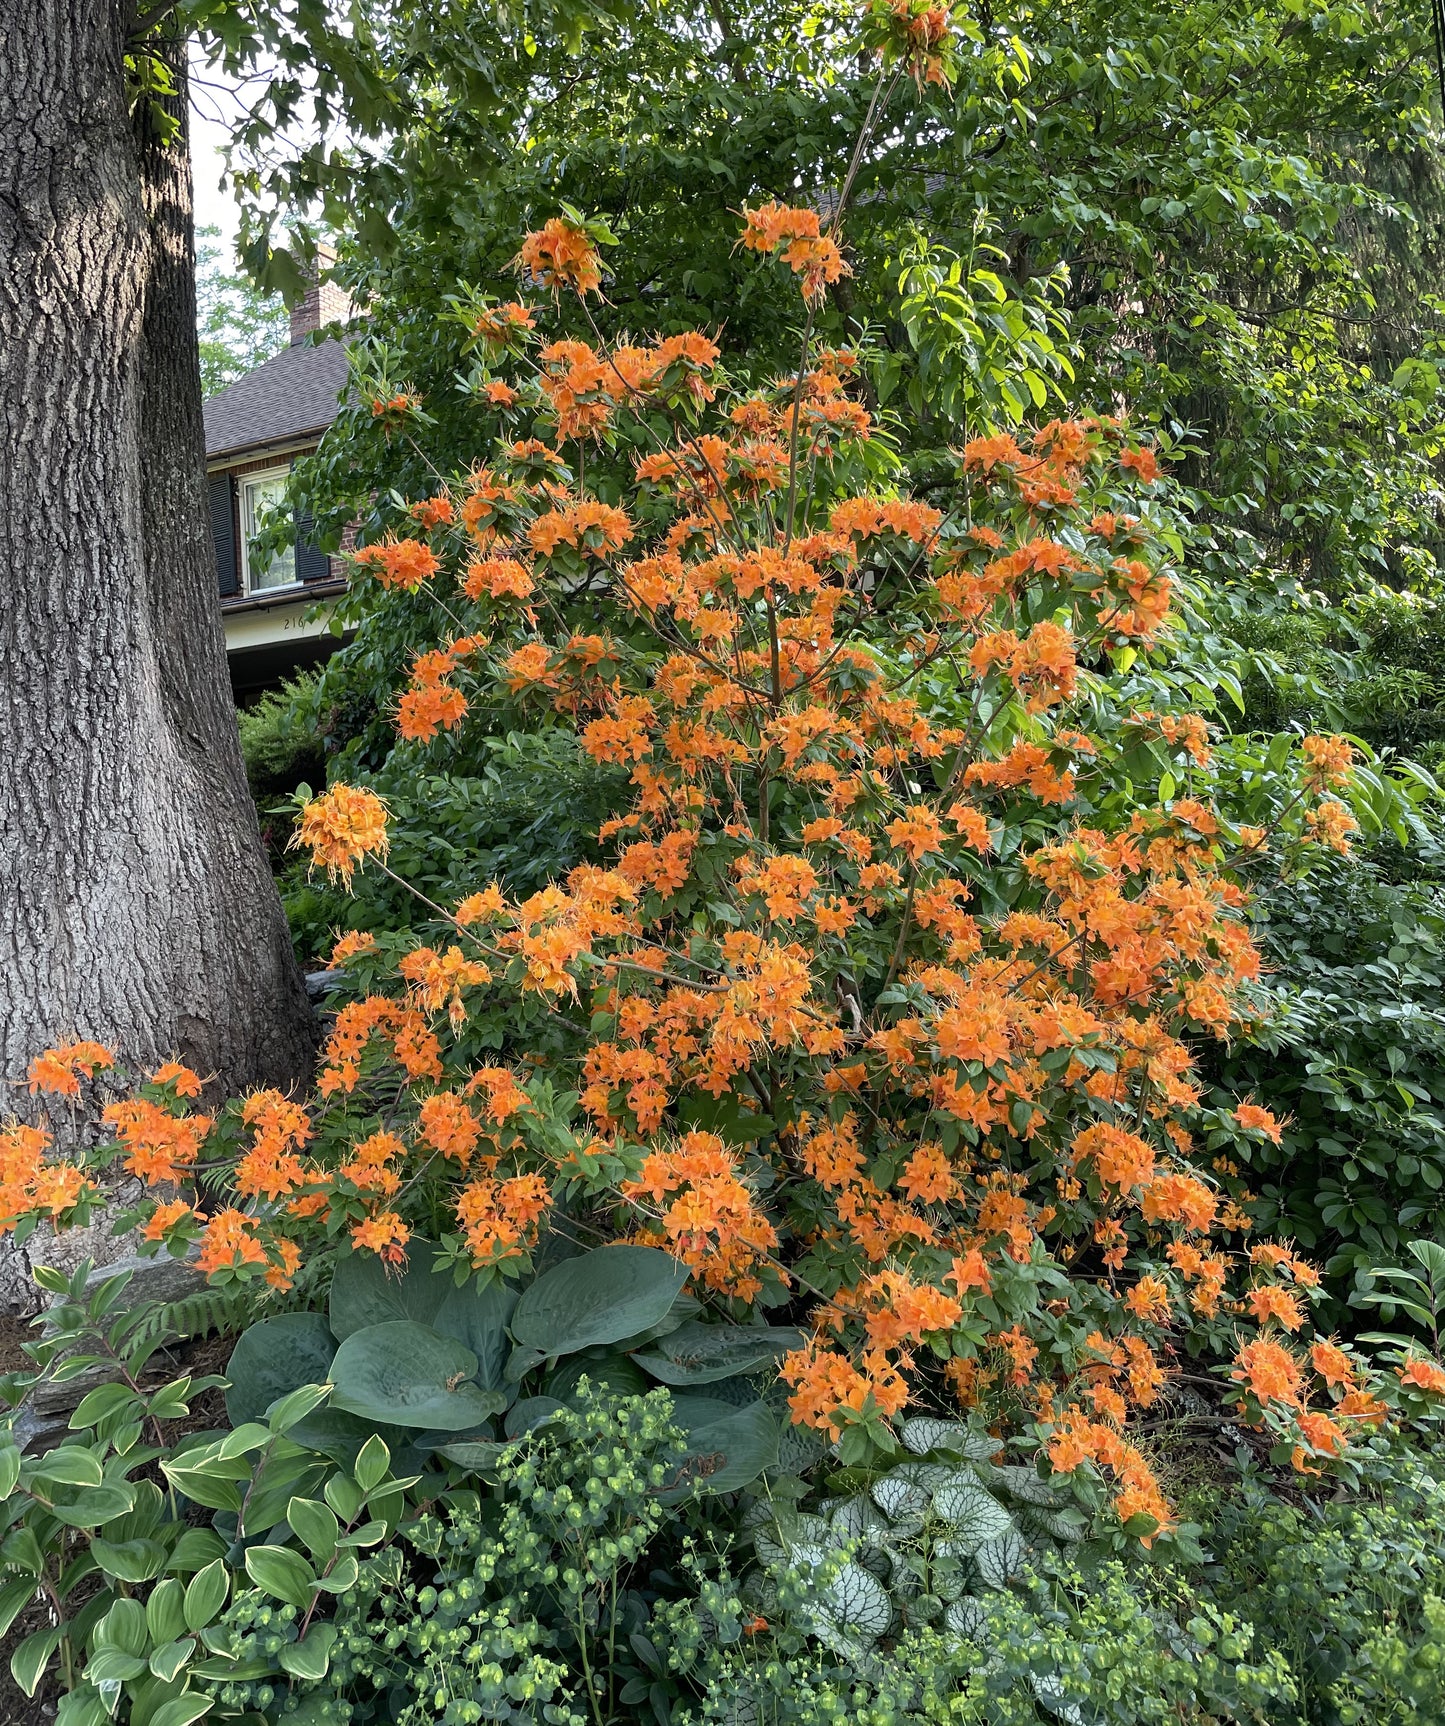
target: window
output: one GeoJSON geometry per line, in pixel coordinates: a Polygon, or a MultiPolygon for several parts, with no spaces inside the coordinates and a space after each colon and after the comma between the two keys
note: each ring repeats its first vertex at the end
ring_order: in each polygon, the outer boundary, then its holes
{"type": "Polygon", "coordinates": [[[295,537],[265,558],[255,547],[255,541],[267,519],[283,506],[289,469],[281,468],[240,479],[240,520],[242,540],[242,589],[249,595],[297,585],[295,537]]]}

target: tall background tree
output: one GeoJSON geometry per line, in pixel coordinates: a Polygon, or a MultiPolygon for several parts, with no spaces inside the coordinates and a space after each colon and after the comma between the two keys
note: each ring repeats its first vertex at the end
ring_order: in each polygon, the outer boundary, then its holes
{"type": "Polygon", "coordinates": [[[37,1048],[81,1036],[104,1041],[130,1067],[177,1055],[227,1086],[297,1081],[309,1067],[312,1020],[245,786],[225,661],[206,511],[183,44],[178,34],[132,39],[147,20],[123,0],[38,0],[0,12],[0,552],[7,579],[0,617],[0,820],[0,1075],[17,1082],[37,1048]]]}

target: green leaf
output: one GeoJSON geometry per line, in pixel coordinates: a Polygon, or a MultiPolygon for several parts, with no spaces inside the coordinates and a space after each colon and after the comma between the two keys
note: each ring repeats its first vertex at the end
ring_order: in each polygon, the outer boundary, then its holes
{"type": "Polygon", "coordinates": [[[688,1268],[658,1249],[621,1245],[597,1249],[561,1263],[540,1277],[520,1298],[512,1320],[512,1334],[518,1345],[555,1356],[616,1342],[645,1331],[663,1319],[688,1278],[688,1268]]]}
{"type": "Polygon", "coordinates": [[[286,1519],[290,1527],[315,1558],[324,1559],[330,1556],[340,1535],[340,1527],[336,1515],[324,1504],[312,1499],[293,1497],[288,1503],[286,1519]]]}
{"type": "Polygon", "coordinates": [[[282,1668],[291,1675],[309,1682],[319,1682],[326,1675],[330,1653],[337,1637],[337,1630],[334,1624],[323,1622],[313,1625],[305,1637],[299,1643],[283,1645],[278,1657],[282,1668]]]}
{"type": "Polygon", "coordinates": [[[0,1439],[0,1503],[8,1499],[13,1491],[19,1478],[22,1458],[19,1448],[7,1437],[0,1439]]]}
{"type": "Polygon", "coordinates": [[[430,1327],[454,1286],[450,1272],[434,1270],[436,1243],[414,1236],[410,1242],[407,1269],[399,1278],[391,1273],[374,1252],[352,1252],[338,1261],[333,1277],[329,1303],[330,1329],[340,1343],[361,1330],[400,1320],[430,1327]]]}
{"type": "Polygon", "coordinates": [[[187,1636],[164,1644],[152,1653],[148,1662],[151,1672],[165,1683],[171,1683],[185,1667],[196,1647],[195,1637],[187,1636]]]}
{"type": "Polygon", "coordinates": [[[170,1577],[160,1582],[151,1592],[145,1606],[148,1635],[152,1644],[159,1645],[169,1643],[180,1636],[186,1627],[184,1616],[184,1589],[178,1578],[170,1577]]]}
{"type": "Polygon", "coordinates": [[[63,1503],[58,1502],[51,1506],[50,1513],[69,1526],[80,1528],[95,1527],[129,1513],[134,1501],[134,1488],[128,1484],[123,1484],[112,1481],[102,1486],[85,1489],[77,1499],[63,1503]]]}
{"type": "Polygon", "coordinates": [[[332,1389],[327,1383],[307,1383],[285,1395],[272,1405],[267,1416],[267,1424],[273,1433],[288,1435],[318,1409],[329,1397],[332,1389]]]}
{"type": "Polygon", "coordinates": [[[120,1581],[131,1584],[142,1583],[160,1574],[165,1565],[167,1554],[166,1546],[152,1539],[138,1538],[122,1542],[113,1542],[95,1536],[90,1543],[90,1550],[102,1572],[120,1581]]]}
{"type": "Polygon", "coordinates": [[[326,1320],[319,1312],[308,1311],[282,1314],[250,1326],[240,1338],[226,1368],[230,1385],[226,1393],[227,1415],[233,1427],[264,1420],[271,1404],[301,1387],[322,1384],[328,1379],[336,1344],[326,1320]]]}
{"type": "Polygon", "coordinates": [[[68,1423],[70,1430],[80,1430],[95,1426],[128,1404],[141,1401],[127,1384],[117,1381],[97,1386],[84,1396],[72,1414],[68,1423]]]}
{"type": "Polygon", "coordinates": [[[230,1584],[230,1572],[222,1559],[216,1559],[197,1572],[186,1587],[183,1606],[183,1617],[187,1630],[199,1631],[214,1622],[226,1599],[230,1584]]]}
{"type": "Polygon", "coordinates": [[[4,1636],[20,1613],[35,1597],[38,1591],[34,1578],[26,1576],[6,1583],[0,1590],[0,1637],[4,1636]]]}
{"type": "Polygon", "coordinates": [[[161,1705],[150,1717],[148,1726],[191,1726],[211,1709],[214,1699],[208,1695],[187,1691],[161,1705]]]}
{"type": "Polygon", "coordinates": [[[247,1549],[244,1562],[247,1573],[256,1584],[276,1597],[300,1610],[304,1610],[311,1604],[316,1580],[315,1572],[305,1559],[291,1549],[274,1545],[258,1545],[247,1549]]]}
{"type": "Polygon", "coordinates": [[[458,1340],[477,1357],[476,1382],[486,1390],[502,1389],[504,1369],[512,1346],[507,1329],[519,1300],[518,1290],[497,1280],[481,1287],[473,1280],[462,1287],[449,1289],[434,1317],[432,1327],[438,1334],[458,1340]]]}
{"type": "Polygon", "coordinates": [[[394,1321],[351,1333],[340,1346],[331,1367],[335,1406],[370,1420],[439,1431],[462,1431],[481,1424],[505,1407],[507,1399],[500,1392],[486,1391],[469,1382],[477,1366],[477,1357],[462,1344],[412,1321],[394,1321]]]}
{"type": "Polygon", "coordinates": [[[318,1588],[337,1594],[343,1593],[355,1584],[359,1573],[359,1564],[354,1552],[342,1551],[325,1574],[318,1579],[318,1588]]]}
{"type": "MultiPolygon", "coordinates": [[[[342,1522],[351,1523],[361,1510],[364,1500],[364,1490],[359,1483],[338,1472],[326,1480],[323,1490],[324,1499],[342,1522]]],[[[386,1464],[381,1469],[384,1476],[386,1464]]]]}
{"type": "Polygon", "coordinates": [[[134,1678],[147,1671],[147,1662],[141,1655],[131,1653],[112,1645],[102,1645],[96,1649],[85,1667],[85,1676],[93,1684],[117,1684],[134,1678]]]}
{"type": "Polygon", "coordinates": [[[651,1347],[630,1357],[661,1382],[675,1386],[704,1384],[756,1371],[774,1363],[782,1354],[803,1347],[804,1335],[793,1329],[709,1324],[695,1321],[686,1323],[651,1347]]]}
{"type": "Polygon", "coordinates": [[[115,1601],[97,1627],[95,1635],[96,1643],[112,1645],[132,1655],[142,1656],[150,1643],[145,1609],[137,1599],[122,1598],[115,1601]]]}
{"type": "Polygon", "coordinates": [[[84,1444],[63,1444],[39,1457],[29,1468],[31,1478],[45,1483],[99,1488],[105,1478],[101,1460],[84,1444]]]}
{"type": "Polygon", "coordinates": [[[354,1471],[357,1484],[364,1494],[373,1491],[386,1476],[390,1463],[390,1454],[385,1442],[378,1437],[374,1437],[366,1444],[358,1455],[354,1471]]]}
{"type": "Polygon", "coordinates": [[[26,1637],[16,1648],[11,1657],[10,1668],[16,1683],[26,1697],[33,1697],[48,1665],[64,1634],[64,1626],[54,1626],[35,1631],[26,1637]]]}

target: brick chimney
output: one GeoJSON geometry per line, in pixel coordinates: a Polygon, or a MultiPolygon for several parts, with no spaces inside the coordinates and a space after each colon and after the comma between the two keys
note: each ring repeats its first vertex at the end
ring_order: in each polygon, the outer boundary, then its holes
{"type": "Polygon", "coordinates": [[[295,346],[327,323],[349,320],[354,310],[350,297],[344,288],[335,282],[320,280],[321,276],[335,263],[336,254],[333,248],[324,245],[319,247],[311,281],[303,300],[290,311],[290,344],[295,346]]]}

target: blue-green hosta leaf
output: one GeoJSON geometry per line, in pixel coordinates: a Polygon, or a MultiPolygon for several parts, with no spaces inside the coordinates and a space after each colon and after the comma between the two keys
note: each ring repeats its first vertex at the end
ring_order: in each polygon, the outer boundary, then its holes
{"type": "Polygon", "coordinates": [[[699,1406],[710,1399],[678,1398],[674,1405],[674,1417],[683,1429],[688,1455],[683,1465],[685,1476],[678,1489],[710,1494],[735,1491],[753,1482],[776,1462],[779,1431],[775,1417],[765,1404],[756,1401],[740,1408],[714,1404],[709,1414],[699,1406]]]}
{"type": "Polygon", "coordinates": [[[512,1333],[517,1345],[555,1356],[613,1343],[637,1334],[662,1321],[687,1280],[688,1268],[658,1249],[621,1245],[600,1248],[561,1263],[536,1280],[521,1296],[512,1319],[512,1333]]]}
{"type": "Polygon", "coordinates": [[[439,1334],[454,1337],[474,1353],[478,1361],[475,1379],[484,1389],[499,1390],[503,1388],[503,1375],[513,1346],[507,1330],[520,1297],[515,1288],[496,1280],[482,1287],[472,1280],[461,1287],[449,1289],[430,1323],[439,1334]]]}
{"type": "Polygon", "coordinates": [[[1015,1527],[985,1541],[977,1547],[973,1557],[981,1579],[987,1586],[999,1590],[1006,1588],[1011,1577],[1022,1567],[1026,1554],[1025,1543],[1015,1527]]]}
{"type": "Polygon", "coordinates": [[[982,1487],[971,1473],[961,1470],[953,1482],[938,1489],[934,1496],[933,1506],[937,1515],[950,1525],[955,1545],[964,1550],[975,1550],[986,1542],[1004,1534],[1014,1527],[1008,1511],[982,1487]]]}
{"type": "Polygon", "coordinates": [[[414,1236],[410,1242],[406,1272],[397,1278],[374,1252],[352,1252],[338,1261],[333,1277],[328,1310],[331,1331],[339,1342],[360,1330],[388,1322],[407,1321],[432,1327],[440,1309],[455,1286],[450,1272],[433,1270],[437,1244],[414,1236]]]}
{"type": "Polygon", "coordinates": [[[997,1453],[1000,1447],[999,1442],[987,1433],[979,1433],[960,1423],[922,1416],[906,1420],[898,1432],[906,1448],[916,1455],[924,1455],[936,1451],[946,1451],[969,1459],[985,1460],[997,1453]]]}
{"type": "Polygon", "coordinates": [[[655,1378],[668,1385],[679,1386],[705,1384],[757,1371],[774,1363],[782,1354],[803,1347],[803,1333],[783,1328],[711,1324],[694,1321],[686,1323],[633,1357],[655,1378]]]}
{"type": "Polygon", "coordinates": [[[461,1343],[411,1321],[393,1321],[354,1332],[343,1341],[331,1366],[335,1405],[343,1410],[371,1420],[403,1426],[460,1432],[479,1425],[506,1406],[501,1392],[485,1391],[470,1381],[477,1364],[475,1355],[461,1343]]]}
{"type": "Polygon", "coordinates": [[[578,1399],[578,1386],[585,1376],[594,1393],[604,1390],[613,1396],[626,1397],[645,1395],[652,1387],[630,1356],[610,1352],[599,1360],[576,1354],[564,1360],[545,1382],[544,1395],[571,1404],[578,1399]]]}
{"type": "Polygon", "coordinates": [[[826,1435],[816,1429],[795,1424],[788,1420],[785,1412],[780,1434],[776,1467],[780,1475],[791,1476],[801,1474],[826,1454],[830,1442],[826,1435]]]}
{"type": "Polygon", "coordinates": [[[225,1398],[228,1417],[233,1428],[264,1420],[269,1405],[304,1385],[320,1385],[328,1379],[337,1344],[323,1314],[312,1311],[281,1314],[251,1325],[238,1340],[227,1368],[229,1383],[225,1398]]]}
{"type": "Polygon", "coordinates": [[[477,1472],[493,1466],[499,1458],[513,1450],[517,1440],[503,1441],[466,1441],[444,1444],[438,1447],[437,1454],[460,1467],[471,1472],[477,1472]]]}
{"type": "Polygon", "coordinates": [[[566,1411],[566,1405],[556,1398],[543,1396],[521,1399],[507,1413],[504,1425],[504,1431],[509,1439],[519,1437],[533,1430],[566,1411]]]}

